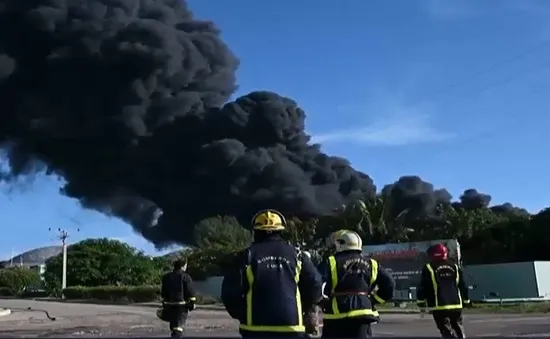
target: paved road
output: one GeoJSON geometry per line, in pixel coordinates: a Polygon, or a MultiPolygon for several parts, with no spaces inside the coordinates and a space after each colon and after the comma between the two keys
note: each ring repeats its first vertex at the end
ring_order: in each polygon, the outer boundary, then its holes
{"type": "MultiPolygon", "coordinates": [[[[32,301],[28,300],[0,300],[0,307],[11,308],[14,313],[5,317],[0,317],[0,336],[23,337],[99,337],[114,336],[118,337],[141,336],[161,337],[166,335],[166,324],[158,320],[155,315],[155,308],[140,306],[113,306],[32,301]],[[57,317],[56,321],[49,321],[43,312],[35,311],[25,311],[29,307],[36,310],[46,310],[53,316],[57,317]]],[[[468,336],[550,336],[550,315],[498,315],[468,314],[464,318],[468,336]]],[[[374,327],[374,335],[382,337],[405,336],[422,336],[435,337],[439,336],[429,316],[421,318],[419,314],[384,314],[381,323],[374,327]]],[[[188,324],[189,335],[197,336],[238,337],[236,323],[228,317],[225,312],[212,310],[195,310],[190,317],[188,324]]]]}

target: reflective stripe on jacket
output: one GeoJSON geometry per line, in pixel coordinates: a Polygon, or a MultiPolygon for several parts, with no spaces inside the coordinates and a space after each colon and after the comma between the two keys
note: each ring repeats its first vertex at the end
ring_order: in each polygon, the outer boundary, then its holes
{"type": "MultiPolygon", "coordinates": [[[[303,316],[300,291],[299,288],[296,288],[296,301],[297,325],[280,325],[276,326],[262,325],[254,325],[254,320],[253,313],[254,309],[253,305],[254,275],[251,266],[247,266],[245,271],[249,289],[246,295],[246,322],[240,325],[240,328],[246,330],[250,331],[273,332],[305,332],[305,327],[303,323],[303,316]]],[[[298,285],[301,269],[301,262],[298,261],[295,276],[295,281],[298,285]]]]}
{"type": "Polygon", "coordinates": [[[292,246],[282,241],[267,241],[259,243],[254,243],[249,249],[250,258],[244,268],[243,276],[245,311],[241,320],[240,329],[245,331],[260,332],[306,332],[303,320],[302,299],[299,286],[303,265],[301,258],[292,246]]]}
{"type": "Polygon", "coordinates": [[[462,270],[458,265],[448,262],[427,264],[423,267],[421,282],[419,287],[418,302],[426,305],[428,309],[433,311],[462,309],[464,303],[468,298],[468,292],[463,277],[462,270]]]}
{"type": "MultiPolygon", "coordinates": [[[[349,275],[349,271],[343,268],[346,260],[355,260],[357,261],[362,259],[362,253],[342,253],[342,255],[332,256],[328,257],[328,264],[330,273],[331,289],[328,295],[330,299],[330,308],[326,310],[323,317],[328,320],[349,318],[350,317],[368,317],[377,318],[380,314],[374,310],[370,297],[376,298],[375,294],[372,294],[372,289],[378,276],[378,262],[372,259],[368,259],[364,260],[365,266],[370,266],[368,281],[354,281],[353,285],[357,286],[348,292],[346,286],[341,286],[343,280],[348,280],[351,278],[357,280],[364,280],[363,275],[349,275]],[[345,295],[347,291],[350,295],[345,295]],[[367,265],[366,260],[369,260],[367,265]]],[[[378,296],[381,303],[384,301],[378,296]]]]}

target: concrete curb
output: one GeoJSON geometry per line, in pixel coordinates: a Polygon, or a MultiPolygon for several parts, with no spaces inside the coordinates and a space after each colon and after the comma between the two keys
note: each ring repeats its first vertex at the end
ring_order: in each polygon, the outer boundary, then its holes
{"type": "Polygon", "coordinates": [[[11,310],[9,309],[0,309],[0,317],[7,316],[11,314],[11,310]]]}

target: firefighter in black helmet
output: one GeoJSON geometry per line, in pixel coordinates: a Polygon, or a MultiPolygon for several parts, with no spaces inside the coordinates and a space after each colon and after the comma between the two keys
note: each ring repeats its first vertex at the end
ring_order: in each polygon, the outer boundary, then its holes
{"type": "Polygon", "coordinates": [[[196,298],[192,280],[189,274],[186,273],[187,264],[187,260],[175,260],[173,267],[173,271],[165,274],[162,278],[161,292],[162,302],[162,307],[156,312],[159,318],[168,322],[170,327],[172,337],[181,337],[183,333],[185,325],[189,312],[195,309],[196,298]]]}
{"type": "Polygon", "coordinates": [[[446,246],[442,244],[437,244],[428,248],[428,255],[431,261],[423,267],[420,284],[417,294],[418,302],[420,307],[427,307],[431,312],[437,327],[444,338],[465,338],[465,334],[462,322],[462,310],[465,304],[469,304],[469,292],[464,279],[464,275],[461,267],[448,259],[448,250],[446,246]]]}
{"type": "Polygon", "coordinates": [[[274,210],[263,210],[254,216],[252,222],[254,233],[254,242],[246,249],[237,254],[235,265],[229,268],[226,273],[222,284],[222,300],[229,314],[240,322],[240,332],[243,337],[284,337],[301,338],[306,336],[303,318],[303,310],[319,301],[321,297],[321,277],[309,258],[298,251],[290,244],[281,238],[281,232],[285,230],[286,222],[282,214],[274,210]]]}
{"type": "Polygon", "coordinates": [[[373,306],[389,301],[393,296],[395,285],[393,278],[373,259],[363,257],[362,249],[362,240],[357,233],[347,230],[341,230],[332,234],[331,239],[335,254],[329,257],[321,270],[326,283],[323,294],[326,298],[323,304],[323,312],[324,310],[322,338],[372,338],[371,324],[379,321],[379,315],[373,306]]]}

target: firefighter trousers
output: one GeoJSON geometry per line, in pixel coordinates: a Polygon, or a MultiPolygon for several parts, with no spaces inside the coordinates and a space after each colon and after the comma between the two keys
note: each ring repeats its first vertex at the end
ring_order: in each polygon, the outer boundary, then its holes
{"type": "Polygon", "coordinates": [[[188,310],[187,306],[181,305],[164,305],[164,312],[166,312],[166,319],[168,320],[172,338],[173,337],[181,337],[183,334],[185,325],[188,315],[188,310]]]}
{"type": "Polygon", "coordinates": [[[325,338],[329,339],[336,338],[346,338],[353,339],[351,338],[363,339],[372,338],[371,321],[367,321],[362,318],[353,319],[355,318],[345,318],[347,319],[329,320],[324,319],[321,338],[325,338]]]}
{"type": "Polygon", "coordinates": [[[466,338],[463,324],[462,311],[461,309],[457,310],[447,310],[433,311],[432,314],[437,327],[441,334],[442,338],[466,338]]]}

